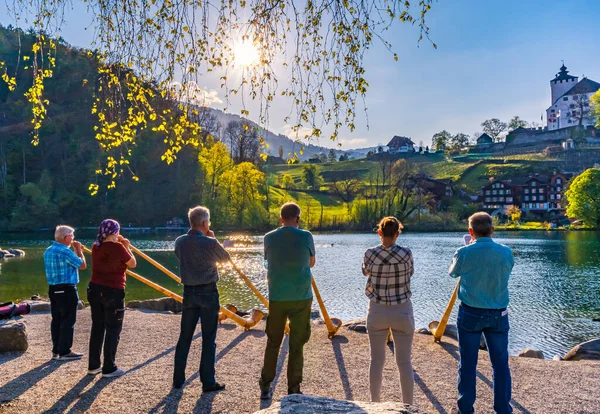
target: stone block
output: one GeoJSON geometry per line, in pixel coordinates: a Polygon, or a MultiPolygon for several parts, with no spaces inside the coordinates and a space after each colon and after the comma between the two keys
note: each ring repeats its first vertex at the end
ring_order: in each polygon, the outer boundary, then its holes
{"type": "Polygon", "coordinates": [[[544,359],[544,355],[542,351],[536,349],[530,348],[526,348],[525,350],[521,351],[518,355],[518,357],[531,358],[540,359],[544,359]]]}
{"type": "Polygon", "coordinates": [[[597,338],[577,345],[570,350],[562,359],[568,361],[591,360],[600,360],[600,338],[597,338]]]}
{"type": "Polygon", "coordinates": [[[304,414],[309,413],[332,414],[418,414],[423,414],[427,412],[408,405],[397,402],[388,402],[376,403],[357,401],[338,400],[324,397],[294,394],[286,396],[279,401],[268,408],[255,412],[255,414],[304,414]]]}
{"type": "Polygon", "coordinates": [[[28,340],[25,323],[19,320],[5,320],[0,322],[0,353],[20,351],[25,352],[28,348],[28,340]]]}

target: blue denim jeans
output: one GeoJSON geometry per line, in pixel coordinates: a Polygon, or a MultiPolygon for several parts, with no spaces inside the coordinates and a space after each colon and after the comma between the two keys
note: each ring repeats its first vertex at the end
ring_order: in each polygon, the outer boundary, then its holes
{"type": "Polygon", "coordinates": [[[173,384],[180,387],[185,381],[185,371],[189,352],[195,329],[199,319],[201,323],[202,341],[202,348],[199,372],[203,388],[209,388],[215,385],[216,339],[218,324],[218,314],[220,309],[218,292],[216,283],[193,286],[185,285],[184,289],[180,336],[176,348],[175,355],[173,384]]]}
{"type": "Polygon", "coordinates": [[[476,398],[476,372],[480,339],[482,333],[484,335],[493,369],[494,411],[500,414],[513,413],[510,403],[511,397],[511,378],[508,360],[508,340],[509,324],[508,313],[504,310],[474,308],[461,304],[459,308],[457,323],[460,357],[458,379],[458,407],[461,414],[469,414],[474,413],[474,405],[476,398]]]}

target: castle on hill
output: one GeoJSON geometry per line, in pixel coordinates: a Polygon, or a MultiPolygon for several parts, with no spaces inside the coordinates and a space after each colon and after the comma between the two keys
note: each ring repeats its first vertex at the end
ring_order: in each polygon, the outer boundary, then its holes
{"type": "Polygon", "coordinates": [[[594,128],[595,121],[591,113],[590,97],[600,89],[600,83],[584,77],[580,81],[577,76],[571,76],[564,63],[550,83],[551,93],[551,104],[546,110],[546,126],[534,128],[519,127],[508,134],[505,141],[496,143],[487,134],[482,134],[477,140],[477,144],[469,149],[473,152],[484,153],[494,153],[501,152],[509,154],[540,152],[546,149],[550,149],[554,151],[567,151],[575,148],[575,138],[584,143],[596,145],[600,143],[600,132],[594,128]]]}
{"type": "Polygon", "coordinates": [[[551,105],[546,109],[547,127],[549,131],[566,128],[576,125],[588,127],[594,125],[595,121],[591,115],[590,106],[590,97],[600,89],[600,83],[584,77],[580,82],[576,76],[570,75],[564,62],[555,78],[550,81],[551,87],[551,105]]]}

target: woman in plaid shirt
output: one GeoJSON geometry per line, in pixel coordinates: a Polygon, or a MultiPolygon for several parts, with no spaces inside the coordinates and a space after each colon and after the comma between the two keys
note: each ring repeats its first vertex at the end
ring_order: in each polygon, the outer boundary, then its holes
{"type": "Polygon", "coordinates": [[[364,256],[362,270],[364,275],[368,277],[365,292],[370,301],[367,318],[367,328],[369,337],[371,356],[369,375],[371,401],[380,402],[381,387],[388,333],[390,328],[393,334],[396,362],[400,373],[403,403],[413,405],[414,376],[411,361],[411,350],[415,325],[411,300],[410,279],[414,272],[413,258],[410,249],[395,244],[403,225],[394,217],[385,217],[379,222],[378,233],[381,238],[381,244],[366,251],[364,256]]]}

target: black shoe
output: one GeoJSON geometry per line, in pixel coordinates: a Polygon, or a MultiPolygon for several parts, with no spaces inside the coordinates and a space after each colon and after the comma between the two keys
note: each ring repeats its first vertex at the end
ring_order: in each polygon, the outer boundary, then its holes
{"type": "Polygon", "coordinates": [[[221,391],[225,389],[225,385],[223,384],[215,383],[213,386],[204,388],[203,386],[203,392],[216,392],[221,391]]]}
{"type": "Polygon", "coordinates": [[[67,361],[78,360],[83,358],[83,354],[73,353],[75,352],[71,352],[65,355],[62,355],[57,358],[57,360],[62,361],[67,361]]]}
{"type": "Polygon", "coordinates": [[[269,390],[265,390],[267,391],[261,391],[260,399],[263,400],[271,400],[272,398],[272,392],[269,390]]]}

